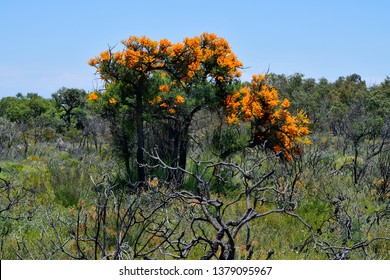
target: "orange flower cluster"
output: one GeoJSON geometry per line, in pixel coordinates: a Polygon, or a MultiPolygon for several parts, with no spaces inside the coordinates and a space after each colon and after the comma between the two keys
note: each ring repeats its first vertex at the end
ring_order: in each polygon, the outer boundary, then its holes
{"type": "Polygon", "coordinates": [[[220,82],[227,82],[231,78],[236,77],[240,77],[241,73],[239,70],[243,65],[241,61],[240,62],[232,51],[227,41],[223,38],[219,37],[212,33],[203,33],[200,37],[200,43],[202,47],[202,62],[206,67],[206,71],[210,71],[212,76],[220,82]]]}
{"type": "MultiPolygon", "coordinates": [[[[95,66],[105,61],[106,61],[110,60],[111,56],[111,53],[107,50],[101,53],[100,52],[100,56],[90,59],[88,63],[91,66],[95,66]]],[[[97,71],[100,72],[102,71],[97,71]]]]}
{"type": "Polygon", "coordinates": [[[181,95],[177,95],[175,98],[175,102],[179,104],[181,104],[185,102],[185,100],[181,95]]]}
{"type": "Polygon", "coordinates": [[[119,64],[143,74],[147,74],[155,69],[163,67],[165,58],[171,51],[172,44],[166,39],[159,40],[160,42],[151,40],[145,36],[140,37],[132,36],[127,40],[122,41],[126,48],[123,51],[119,51],[112,54],[108,51],[102,52],[99,56],[89,60],[89,65],[94,66],[98,68],[102,66],[101,64],[113,60],[119,64]]]}
{"type": "Polygon", "coordinates": [[[180,95],[176,95],[174,99],[175,100],[163,100],[161,96],[158,96],[151,100],[148,100],[148,103],[151,105],[157,104],[160,107],[166,109],[166,110],[169,114],[173,114],[176,113],[177,109],[179,108],[178,106],[184,103],[185,103],[185,98],[180,95]]]}
{"type": "MultiPolygon", "coordinates": [[[[128,73],[138,78],[148,76],[157,71],[170,77],[177,87],[181,87],[198,80],[193,80],[200,78],[204,80],[209,80],[214,79],[217,83],[228,82],[241,75],[239,69],[243,66],[234,54],[226,40],[214,34],[204,33],[200,36],[196,36],[192,38],[186,38],[181,42],[173,44],[166,39],[155,41],[150,39],[145,36],[140,37],[132,36],[121,42],[126,46],[124,50],[113,53],[109,50],[102,52],[99,56],[89,60],[89,65],[96,67],[98,72],[103,80],[109,82],[116,81],[118,73],[127,73],[114,68],[117,67],[124,67],[132,71],[128,73]]],[[[171,89],[166,85],[160,85],[160,92],[168,93],[171,89]]],[[[181,104],[185,101],[184,97],[176,102],[181,104]]]]}
{"type": "Polygon", "coordinates": [[[149,104],[152,105],[156,103],[161,103],[162,102],[162,98],[159,96],[158,96],[152,100],[148,100],[149,104]]]}
{"type": "Polygon", "coordinates": [[[159,88],[160,91],[163,92],[168,93],[169,91],[169,87],[168,86],[164,84],[165,85],[161,85],[159,88]]]}
{"type": "Polygon", "coordinates": [[[228,119],[227,118],[228,123],[239,123],[240,119],[246,121],[253,121],[256,119],[262,119],[266,113],[272,111],[279,103],[277,90],[267,85],[264,76],[260,74],[261,75],[253,75],[250,87],[243,87],[232,95],[228,95],[225,101],[226,106],[229,112],[228,119]]]}
{"type": "Polygon", "coordinates": [[[175,64],[173,67],[176,73],[180,76],[182,81],[187,81],[196,76],[202,77],[209,76],[219,82],[228,82],[233,78],[240,77],[242,73],[238,70],[242,67],[242,62],[237,59],[226,40],[212,33],[204,33],[200,36],[196,36],[193,38],[185,38],[182,43],[178,43],[172,46],[172,51],[170,58],[175,64]]]}
{"type": "Polygon", "coordinates": [[[227,119],[227,123],[238,124],[242,121],[250,121],[252,128],[252,145],[265,145],[277,153],[281,153],[287,160],[291,160],[293,156],[300,153],[299,144],[310,144],[308,137],[310,131],[307,125],[310,123],[308,118],[304,111],[299,111],[296,116],[292,115],[288,110],[290,106],[290,102],[286,99],[280,102],[278,98],[278,94],[275,88],[267,84],[266,79],[263,75],[254,75],[251,83],[249,87],[244,87],[232,94],[227,96],[225,103],[228,112],[227,119]]]}
{"type": "Polygon", "coordinates": [[[91,92],[88,96],[87,99],[90,101],[95,101],[99,99],[99,97],[95,92],[91,92]]]}

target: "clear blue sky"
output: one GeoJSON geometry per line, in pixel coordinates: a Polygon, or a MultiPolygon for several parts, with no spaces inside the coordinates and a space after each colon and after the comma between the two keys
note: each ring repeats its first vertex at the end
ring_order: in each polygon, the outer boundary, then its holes
{"type": "Polygon", "coordinates": [[[386,76],[390,76],[390,1],[385,0],[355,1],[331,0],[316,1],[226,0],[221,1],[205,0],[184,1],[180,0],[150,1],[100,0],[0,0],[0,51],[1,55],[0,68],[0,97],[13,96],[19,92],[23,93],[34,92],[49,98],[53,92],[64,86],[84,89],[88,91],[94,90],[94,69],[87,64],[89,59],[131,35],[145,35],[156,40],[166,38],[174,42],[206,32],[213,32],[229,41],[233,51],[248,69],[244,71],[243,79],[250,79],[252,74],[270,72],[289,75],[298,72],[304,74],[306,78],[326,78],[332,82],[339,77],[357,73],[370,84],[381,82],[386,76]]]}

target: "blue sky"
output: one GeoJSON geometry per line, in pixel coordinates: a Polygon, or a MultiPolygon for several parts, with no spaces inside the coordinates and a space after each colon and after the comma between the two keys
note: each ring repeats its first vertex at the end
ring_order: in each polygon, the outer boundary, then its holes
{"type": "Polygon", "coordinates": [[[144,35],[156,40],[166,38],[174,42],[206,32],[212,32],[228,40],[234,52],[247,68],[243,74],[243,79],[250,79],[252,74],[270,72],[289,75],[298,72],[316,79],[324,77],[333,82],[338,77],[357,73],[370,84],[379,83],[390,74],[390,1],[382,0],[358,1],[326,0],[320,1],[283,1],[243,0],[237,1],[225,0],[221,1],[203,0],[190,1],[176,0],[159,1],[155,0],[134,1],[108,0],[49,0],[0,0],[0,51],[1,55],[0,70],[0,97],[13,96],[19,92],[23,93],[34,92],[47,97],[62,87],[81,88],[91,92],[96,85],[95,69],[87,65],[88,60],[107,48],[117,44],[120,48],[120,41],[132,35],[144,35]]]}

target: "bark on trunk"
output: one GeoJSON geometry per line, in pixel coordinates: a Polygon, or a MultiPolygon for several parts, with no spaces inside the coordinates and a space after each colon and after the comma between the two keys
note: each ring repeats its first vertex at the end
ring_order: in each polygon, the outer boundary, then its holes
{"type": "Polygon", "coordinates": [[[138,87],[136,93],[136,123],[137,129],[136,127],[137,133],[137,153],[138,175],[138,181],[142,183],[141,187],[145,181],[145,169],[143,165],[144,165],[144,144],[145,140],[144,133],[143,120],[142,116],[143,114],[143,92],[142,87],[138,87]]]}

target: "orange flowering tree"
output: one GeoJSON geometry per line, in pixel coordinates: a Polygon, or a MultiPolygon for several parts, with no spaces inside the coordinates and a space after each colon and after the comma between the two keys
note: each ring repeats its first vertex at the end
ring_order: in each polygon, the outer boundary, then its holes
{"type": "Polygon", "coordinates": [[[92,102],[103,101],[105,108],[118,110],[134,110],[137,135],[137,151],[138,177],[139,181],[145,181],[144,160],[143,154],[145,146],[144,124],[146,111],[154,115],[153,116],[163,120],[170,126],[173,132],[171,141],[174,145],[171,155],[172,163],[185,169],[188,146],[188,130],[194,114],[207,105],[222,103],[229,91],[229,87],[241,73],[239,69],[242,65],[231,50],[226,40],[213,34],[204,33],[200,36],[185,39],[181,42],[173,44],[166,39],[154,41],[144,36],[140,37],[131,36],[128,40],[124,41],[125,50],[114,52],[108,49],[89,61],[90,65],[96,67],[97,72],[105,83],[105,90],[101,93],[93,92],[87,98],[92,102]]]}
{"type": "Polygon", "coordinates": [[[228,114],[227,119],[228,123],[238,123],[242,121],[250,121],[252,129],[252,146],[266,143],[266,146],[281,154],[287,159],[291,159],[294,154],[299,153],[298,143],[307,144],[309,131],[307,126],[309,122],[304,112],[293,115],[288,111],[289,103],[287,99],[280,103],[276,90],[267,85],[264,75],[254,76],[250,86],[237,88],[239,84],[240,70],[242,66],[226,40],[214,34],[204,33],[192,38],[186,38],[181,42],[174,44],[165,39],[155,41],[148,38],[131,36],[128,40],[123,41],[124,49],[116,52],[110,49],[91,59],[88,64],[95,67],[105,85],[104,91],[90,93],[88,97],[91,104],[100,104],[100,109],[112,116],[113,126],[119,122],[122,138],[123,156],[127,161],[127,171],[130,175],[130,158],[131,154],[129,140],[130,134],[122,134],[133,122],[136,132],[136,154],[139,182],[145,182],[146,177],[144,168],[145,130],[144,125],[159,126],[160,133],[157,144],[161,143],[164,138],[169,147],[160,147],[163,155],[179,173],[186,167],[187,153],[189,145],[189,130],[194,114],[202,109],[214,110],[221,107],[226,107],[228,114]],[[147,123],[151,118],[155,121],[147,123]]]}
{"type": "Polygon", "coordinates": [[[228,114],[227,117],[227,122],[233,124],[237,124],[244,121],[251,123],[251,141],[250,146],[262,145],[272,150],[280,155],[285,159],[289,161],[296,155],[301,153],[300,144],[306,145],[311,143],[308,137],[310,133],[308,126],[309,120],[303,109],[294,115],[289,111],[290,103],[287,99],[279,100],[277,90],[268,84],[265,75],[254,75],[249,86],[244,86],[232,94],[227,96],[225,103],[228,114]]]}

